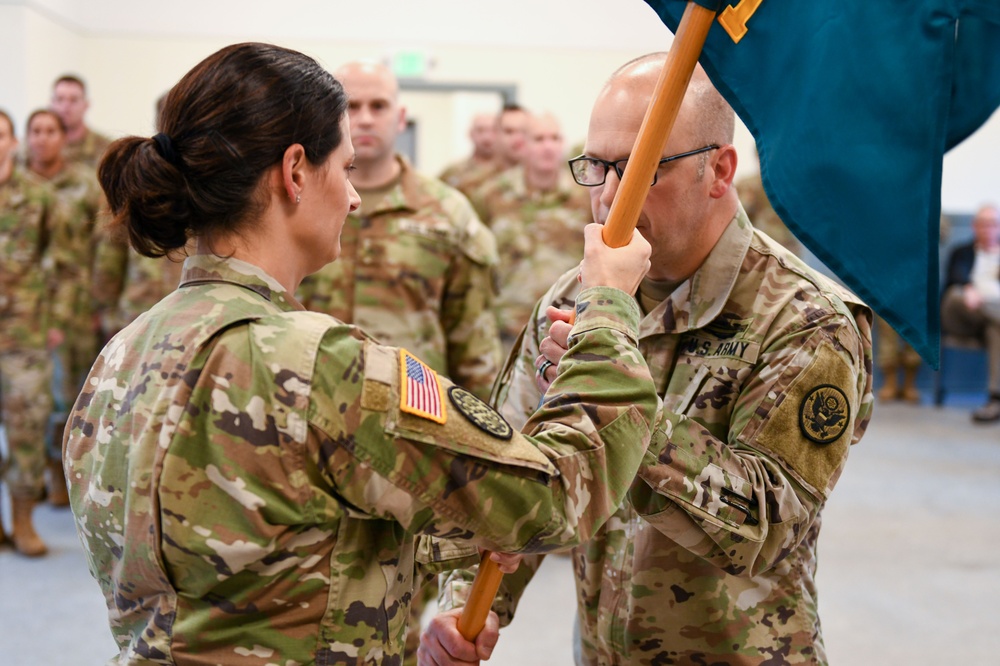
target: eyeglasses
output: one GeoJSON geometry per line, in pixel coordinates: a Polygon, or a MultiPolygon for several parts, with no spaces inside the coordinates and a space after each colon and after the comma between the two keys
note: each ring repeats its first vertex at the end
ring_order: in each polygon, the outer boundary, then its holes
{"type": "MultiPolygon", "coordinates": [[[[582,155],[568,161],[570,169],[575,181],[582,186],[592,187],[604,185],[609,169],[613,169],[621,180],[629,158],[624,158],[613,162],[582,155]]],[[[663,158],[658,163],[657,170],[654,174],[651,186],[656,184],[659,168],[665,164],[682,158],[699,154],[718,148],[718,144],[712,144],[701,148],[663,158]]]]}

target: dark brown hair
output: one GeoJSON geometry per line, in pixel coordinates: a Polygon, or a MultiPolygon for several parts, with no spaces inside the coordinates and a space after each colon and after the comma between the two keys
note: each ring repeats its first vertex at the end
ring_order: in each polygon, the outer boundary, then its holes
{"type": "Polygon", "coordinates": [[[247,43],[225,47],[198,64],[169,91],[158,124],[159,133],[156,138],[126,137],[111,144],[100,165],[98,175],[117,225],[125,227],[133,247],[143,255],[157,257],[184,246],[189,237],[239,232],[254,222],[267,205],[267,191],[258,185],[267,169],[280,162],[288,146],[301,143],[310,164],[322,165],[343,139],[340,124],[348,102],[341,84],[314,60],[298,52],[269,44],[247,43]]]}
{"type": "Polygon", "coordinates": [[[81,77],[71,74],[65,74],[56,79],[56,80],[53,84],[53,89],[61,83],[69,83],[78,85],[86,97],[86,86],[81,77]]]}
{"type": "Polygon", "coordinates": [[[37,109],[30,114],[26,123],[25,130],[26,134],[30,132],[31,126],[35,118],[39,116],[46,115],[54,118],[61,132],[65,135],[67,131],[66,125],[60,116],[53,111],[46,109],[37,109]]]}

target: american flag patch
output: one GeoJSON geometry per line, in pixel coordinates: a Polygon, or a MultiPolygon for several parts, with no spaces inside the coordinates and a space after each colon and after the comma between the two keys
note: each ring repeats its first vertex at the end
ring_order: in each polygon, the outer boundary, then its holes
{"type": "Polygon", "coordinates": [[[410,413],[442,424],[446,423],[446,414],[441,387],[438,378],[437,373],[417,358],[404,349],[400,349],[401,389],[400,409],[404,412],[410,413]]]}

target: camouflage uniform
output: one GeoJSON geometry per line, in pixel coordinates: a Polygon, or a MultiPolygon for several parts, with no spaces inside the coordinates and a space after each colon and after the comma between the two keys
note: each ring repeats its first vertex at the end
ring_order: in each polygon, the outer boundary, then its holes
{"type": "Polygon", "coordinates": [[[736,185],[740,201],[749,217],[753,222],[754,226],[768,235],[796,255],[801,257],[803,249],[801,244],[788,228],[778,215],[771,204],[764,190],[760,174],[756,173],[740,180],[736,185]]]}
{"type": "Polygon", "coordinates": [[[43,473],[45,466],[44,431],[51,408],[51,366],[46,347],[46,337],[53,306],[50,279],[51,266],[46,254],[50,240],[50,216],[53,204],[52,192],[40,179],[15,167],[9,181],[0,185],[0,414],[6,430],[10,458],[4,477],[12,495],[35,499],[41,495],[44,487],[43,473]]]}
{"type": "Polygon", "coordinates": [[[439,175],[439,179],[458,190],[468,197],[477,189],[502,171],[502,167],[495,162],[479,163],[470,157],[448,167],[439,175]]]}
{"type": "Polygon", "coordinates": [[[105,341],[122,329],[176,288],[179,283],[183,264],[183,253],[157,258],[146,257],[133,250],[124,240],[105,234],[98,247],[95,262],[92,294],[100,323],[102,337],[105,341]]]}
{"type": "Polygon", "coordinates": [[[374,213],[361,217],[350,214],[341,235],[341,257],[304,281],[299,293],[306,309],[329,314],[346,323],[352,323],[384,343],[404,346],[438,372],[445,373],[460,385],[481,397],[487,397],[499,367],[499,339],[492,307],[493,292],[492,271],[497,261],[495,239],[476,217],[464,197],[441,182],[418,173],[403,158],[398,158],[402,168],[400,182],[374,208],[374,213]]]}
{"type": "MultiPolygon", "coordinates": [[[[65,340],[55,351],[57,372],[62,378],[54,384],[54,395],[57,410],[64,413],[73,402],[99,348],[94,320],[95,310],[91,292],[92,272],[99,234],[99,217],[103,204],[103,196],[94,173],[84,165],[68,163],[65,169],[48,182],[56,196],[51,254],[53,259],[58,302],[72,304],[68,314],[55,318],[51,325],[65,333],[65,340]]],[[[55,458],[61,435],[57,433],[53,454],[55,458]]],[[[56,416],[54,420],[61,423],[62,417],[56,416]]]]}
{"type": "Polygon", "coordinates": [[[561,174],[556,189],[546,193],[526,188],[523,167],[516,167],[499,176],[482,195],[485,220],[496,238],[500,260],[497,272],[499,288],[495,309],[505,351],[509,351],[521,330],[528,321],[536,301],[563,273],[579,264],[583,257],[583,227],[592,220],[588,189],[576,184],[567,170],[561,174]]]}
{"type": "Polygon", "coordinates": [[[584,293],[567,360],[560,366],[555,402],[546,402],[521,435],[471,394],[425,368],[441,384],[441,418],[416,414],[400,390],[415,373],[401,368],[401,350],[379,345],[354,328],[321,314],[306,312],[269,275],[246,262],[198,255],[186,261],[181,287],[122,331],[102,351],[73,410],[66,441],[66,474],[71,483],[71,501],[92,574],[103,588],[120,657],[110,663],[303,664],[398,664],[414,575],[415,533],[467,538],[492,549],[538,552],[589,537],[623,497],[648,443],[657,402],[649,371],[634,345],[639,312],[634,300],[615,289],[595,288],[584,293]]]}
{"type": "Polygon", "coordinates": [[[63,153],[64,159],[69,163],[79,163],[84,165],[95,173],[101,159],[112,141],[107,137],[88,128],[84,137],[78,142],[72,144],[68,143],[64,146],[63,153]]]}
{"type": "MultiPolygon", "coordinates": [[[[643,318],[639,343],[664,402],[659,424],[627,501],[593,541],[573,549],[578,595],[579,650],[583,664],[825,664],[814,581],[821,510],[844,466],[850,445],[862,436],[871,413],[871,312],[856,297],[810,269],[781,246],[753,229],[742,210],[696,273],[643,318]]],[[[568,273],[540,301],[535,324],[502,377],[502,413],[516,426],[538,396],[530,373],[544,331],[543,304],[571,304],[576,294],[576,276],[568,273]]],[[[496,608],[506,622],[537,560],[504,581],[508,587],[496,608]]],[[[444,608],[462,603],[470,574],[466,571],[444,585],[444,608]]]]}

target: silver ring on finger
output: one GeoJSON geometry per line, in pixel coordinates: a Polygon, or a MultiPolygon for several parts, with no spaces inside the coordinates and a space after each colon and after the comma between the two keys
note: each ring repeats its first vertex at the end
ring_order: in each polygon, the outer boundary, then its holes
{"type": "Polygon", "coordinates": [[[545,374],[547,370],[555,365],[551,360],[546,359],[539,367],[537,371],[538,378],[545,379],[545,374]]]}

